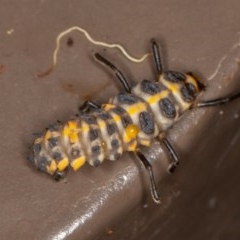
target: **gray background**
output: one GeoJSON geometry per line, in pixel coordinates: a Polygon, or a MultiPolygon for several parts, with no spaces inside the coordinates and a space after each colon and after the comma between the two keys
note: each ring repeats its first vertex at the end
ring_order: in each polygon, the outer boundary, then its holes
{"type": "Polygon", "coordinates": [[[106,162],[96,169],[87,165],[77,173],[70,172],[65,181],[57,183],[47,176],[38,172],[26,162],[28,148],[33,142],[32,133],[41,131],[50,124],[58,120],[66,121],[72,114],[76,113],[79,105],[89,98],[101,103],[106,103],[108,99],[120,90],[111,73],[104,69],[92,60],[92,51],[99,51],[119,66],[133,84],[143,79],[153,79],[157,77],[151,58],[140,64],[135,64],[127,60],[116,50],[105,49],[92,45],[80,33],[74,32],[69,35],[74,41],[72,48],[66,45],[67,37],[63,40],[57,66],[53,73],[42,79],[38,78],[37,74],[47,69],[51,64],[56,36],[62,31],[73,25],[78,25],[87,29],[94,39],[111,43],[121,43],[134,55],[139,56],[150,50],[150,39],[154,37],[161,43],[166,68],[185,72],[190,71],[195,72],[208,87],[201,99],[208,99],[223,96],[240,88],[239,77],[239,36],[240,26],[239,1],[189,1],[141,1],[93,1],[35,0],[13,1],[1,0],[0,17],[0,62],[1,66],[0,81],[0,137],[0,190],[0,239],[7,239],[156,239],[237,239],[240,234],[239,187],[239,154],[240,134],[239,127],[240,101],[238,100],[226,106],[206,109],[197,109],[185,114],[169,132],[169,138],[179,154],[182,162],[178,170],[170,177],[166,172],[167,158],[157,143],[144,152],[152,161],[161,193],[163,203],[159,206],[152,203],[149,192],[148,179],[140,163],[130,154],[125,154],[117,163],[106,162]],[[15,30],[8,35],[10,29],[15,30]]]}

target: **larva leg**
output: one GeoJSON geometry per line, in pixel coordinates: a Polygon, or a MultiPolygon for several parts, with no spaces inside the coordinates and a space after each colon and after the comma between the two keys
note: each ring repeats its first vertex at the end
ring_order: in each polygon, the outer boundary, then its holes
{"type": "Polygon", "coordinates": [[[157,188],[153,172],[151,163],[148,160],[142,153],[140,150],[136,150],[135,153],[137,156],[141,161],[144,165],[149,175],[151,186],[151,194],[154,201],[154,202],[158,204],[161,203],[158,191],[157,192],[157,188]]]}
{"type": "MultiPolygon", "coordinates": [[[[157,71],[159,75],[162,74],[163,70],[162,58],[160,53],[158,44],[154,41],[156,40],[152,40],[152,49],[154,60],[156,67],[157,71]]],[[[158,81],[158,79],[155,80],[158,81]]]]}
{"type": "Polygon", "coordinates": [[[169,155],[172,160],[172,162],[169,166],[168,171],[171,173],[173,173],[176,168],[179,164],[179,160],[178,156],[173,147],[166,137],[162,134],[161,134],[158,139],[165,147],[166,148],[169,155]]]}
{"type": "Polygon", "coordinates": [[[58,181],[65,177],[67,173],[67,169],[68,169],[67,167],[65,171],[56,171],[52,176],[54,180],[58,181]]]}
{"type": "Polygon", "coordinates": [[[99,109],[100,107],[99,105],[92,101],[86,101],[82,104],[83,105],[79,107],[79,111],[82,112],[87,112],[91,109],[99,109]]]}
{"type": "Polygon", "coordinates": [[[131,87],[129,83],[122,72],[114,65],[98,53],[95,53],[94,56],[96,60],[112,69],[120,83],[123,87],[126,92],[130,93],[131,91],[131,87]]]}
{"type": "Polygon", "coordinates": [[[229,95],[228,96],[216,99],[214,99],[206,101],[201,102],[196,104],[196,107],[201,108],[199,107],[204,107],[217,106],[226,104],[240,97],[240,91],[233,94],[229,95]]]}

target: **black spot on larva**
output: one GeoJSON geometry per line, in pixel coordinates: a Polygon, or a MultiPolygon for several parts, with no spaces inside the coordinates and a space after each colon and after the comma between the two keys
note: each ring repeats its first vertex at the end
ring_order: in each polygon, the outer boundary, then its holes
{"type": "Polygon", "coordinates": [[[102,119],[102,120],[106,120],[111,119],[110,115],[108,113],[104,112],[99,112],[98,115],[98,117],[102,119]]]}
{"type": "Polygon", "coordinates": [[[163,115],[168,118],[175,118],[176,116],[176,110],[174,105],[168,98],[164,98],[159,101],[159,107],[163,115]]]}
{"type": "Polygon", "coordinates": [[[93,161],[93,165],[94,167],[98,167],[101,163],[102,162],[98,159],[94,159],[93,161]]]}
{"type": "Polygon", "coordinates": [[[89,124],[96,124],[96,120],[92,115],[85,113],[84,112],[81,116],[83,120],[89,124]]]}
{"type": "Polygon", "coordinates": [[[37,168],[42,171],[46,171],[46,167],[49,162],[48,161],[46,157],[45,156],[41,156],[39,160],[38,159],[38,163],[37,168]]]}
{"type": "Polygon", "coordinates": [[[116,153],[115,155],[114,153],[114,159],[116,160],[120,159],[121,155],[120,153],[116,153]]]}
{"type": "Polygon", "coordinates": [[[141,112],[139,116],[140,126],[141,129],[144,133],[149,134],[153,134],[154,132],[154,122],[152,116],[151,117],[150,113],[146,112],[141,112]]]}
{"type": "Polygon", "coordinates": [[[37,154],[41,151],[42,147],[41,149],[41,144],[34,144],[33,146],[33,150],[35,154],[37,154]]]}
{"type": "Polygon", "coordinates": [[[98,154],[96,155],[100,154],[100,146],[98,145],[96,145],[92,147],[91,150],[93,154],[98,154]]]}
{"type": "Polygon", "coordinates": [[[90,141],[93,141],[98,138],[99,134],[97,129],[90,129],[89,133],[89,137],[90,141]]]}
{"type": "Polygon", "coordinates": [[[51,148],[52,148],[58,145],[58,139],[54,137],[50,138],[49,137],[48,141],[51,148]]]}
{"type": "Polygon", "coordinates": [[[80,150],[75,148],[72,148],[71,152],[71,156],[74,157],[78,157],[80,154],[80,150]]]}
{"type": "Polygon", "coordinates": [[[117,139],[113,139],[111,142],[112,149],[113,147],[115,149],[119,147],[119,141],[117,139]]]}
{"type": "Polygon", "coordinates": [[[197,90],[195,86],[191,83],[186,83],[186,85],[189,90],[190,91],[194,94],[198,93],[197,92],[197,90]]]}
{"type": "Polygon", "coordinates": [[[63,158],[61,153],[59,152],[54,152],[53,154],[53,158],[57,161],[63,160],[61,159],[63,158]]]}
{"type": "Polygon", "coordinates": [[[124,129],[125,128],[130,124],[132,124],[132,122],[131,118],[127,115],[123,116],[121,116],[121,121],[123,125],[124,129]]]}
{"type": "Polygon", "coordinates": [[[59,129],[59,125],[49,125],[48,129],[52,132],[58,131],[59,129]]]}
{"type": "Polygon", "coordinates": [[[115,107],[113,110],[116,114],[120,115],[126,113],[126,111],[122,108],[119,106],[115,107]]]}
{"type": "Polygon", "coordinates": [[[31,154],[27,156],[27,160],[31,162],[34,162],[35,159],[34,154],[36,153],[32,152],[34,153],[29,153],[31,154]]]}
{"type": "Polygon", "coordinates": [[[140,84],[141,90],[145,93],[149,94],[150,95],[154,95],[160,92],[160,87],[155,83],[148,80],[143,80],[140,84]]]}
{"type": "Polygon", "coordinates": [[[186,76],[183,74],[179,72],[171,71],[166,71],[168,72],[164,72],[163,75],[165,80],[176,83],[178,82],[182,82],[186,80],[186,76]]]}
{"type": "Polygon", "coordinates": [[[116,132],[116,128],[114,124],[107,124],[107,131],[109,136],[110,136],[116,132]]]}
{"type": "Polygon", "coordinates": [[[187,102],[193,102],[195,99],[196,89],[193,84],[190,83],[186,83],[181,87],[181,91],[180,89],[183,99],[187,102]]]}
{"type": "Polygon", "coordinates": [[[138,102],[138,98],[135,96],[131,94],[126,93],[122,93],[118,95],[118,99],[119,103],[123,104],[127,104],[130,105],[134,104],[138,102]]]}

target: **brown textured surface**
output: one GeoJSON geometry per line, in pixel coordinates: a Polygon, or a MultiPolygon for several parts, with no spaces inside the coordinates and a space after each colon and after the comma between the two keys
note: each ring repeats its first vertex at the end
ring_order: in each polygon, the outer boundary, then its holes
{"type": "MultiPolygon", "coordinates": [[[[112,84],[113,76],[92,60],[92,50],[103,52],[102,48],[91,45],[80,33],[69,34],[74,43],[67,47],[67,37],[61,48],[58,65],[54,72],[41,80],[36,75],[49,67],[57,34],[74,24],[85,27],[95,39],[110,42],[119,42],[137,56],[149,51],[149,40],[153,37],[161,41],[166,62],[166,67],[176,70],[197,72],[208,86],[207,92],[201,98],[207,99],[226,94],[240,88],[238,67],[240,52],[238,44],[240,26],[239,1],[148,1],[87,1],[12,1],[2,0],[0,11],[0,87],[1,134],[0,203],[1,208],[0,231],[1,239],[149,239],[237,239],[240,234],[239,187],[239,160],[240,132],[239,128],[240,100],[222,108],[194,110],[186,114],[169,132],[170,139],[181,157],[181,165],[174,175],[166,177],[166,159],[156,143],[147,154],[152,160],[162,194],[163,203],[159,206],[152,204],[149,194],[148,181],[140,164],[128,153],[119,161],[114,163],[108,162],[96,169],[86,166],[77,174],[70,173],[65,181],[57,183],[29,166],[26,159],[33,132],[41,131],[49,124],[58,120],[66,120],[86,98],[92,98],[100,103],[105,102],[118,91],[116,85],[112,84]],[[9,29],[14,29],[11,35],[6,33],[9,29]]],[[[117,51],[107,49],[104,54],[121,68],[133,83],[145,78],[154,79],[155,75],[154,67],[151,60],[138,64],[130,63],[117,51]]]]}

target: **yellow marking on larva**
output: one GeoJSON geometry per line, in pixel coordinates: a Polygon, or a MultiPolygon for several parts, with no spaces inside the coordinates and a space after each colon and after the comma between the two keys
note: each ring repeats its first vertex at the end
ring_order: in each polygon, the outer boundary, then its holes
{"type": "Polygon", "coordinates": [[[133,124],[129,124],[126,128],[125,130],[126,134],[130,140],[131,140],[137,137],[137,136],[139,132],[139,127],[137,125],[133,124]]]}
{"type": "Polygon", "coordinates": [[[73,31],[77,31],[83,33],[88,40],[89,41],[93,44],[109,48],[116,48],[120,50],[126,58],[133,62],[140,63],[144,61],[149,55],[152,55],[149,53],[145,54],[140,58],[135,58],[129,55],[122,45],[118,44],[111,44],[99,41],[94,40],[85,29],[78,26],[73,26],[65,30],[58,35],[56,39],[56,47],[53,53],[53,62],[51,67],[43,73],[39,74],[38,73],[38,77],[44,77],[48,75],[53,71],[57,64],[57,58],[58,52],[60,48],[60,40],[66,35],[73,31]]]}
{"type": "Polygon", "coordinates": [[[66,124],[63,129],[63,133],[62,133],[65,137],[69,136],[70,130],[69,126],[66,124]]]}
{"type": "Polygon", "coordinates": [[[52,137],[52,133],[49,129],[48,131],[46,131],[44,138],[46,140],[50,139],[52,137]]]}
{"type": "Polygon", "coordinates": [[[77,142],[78,140],[78,134],[76,133],[69,133],[68,138],[69,136],[70,143],[72,143],[72,144],[77,142]]]}
{"type": "Polygon", "coordinates": [[[69,164],[69,161],[67,157],[63,158],[58,164],[57,167],[59,171],[63,171],[69,164]]]}
{"type": "Polygon", "coordinates": [[[134,141],[128,145],[128,151],[135,151],[137,147],[137,141],[134,141]]]}
{"type": "Polygon", "coordinates": [[[68,121],[68,125],[70,130],[74,130],[77,129],[77,123],[74,121],[68,121]]]}
{"type": "Polygon", "coordinates": [[[89,125],[83,122],[82,123],[81,131],[84,133],[88,132],[90,130],[89,125]]]}
{"type": "Polygon", "coordinates": [[[40,138],[36,138],[34,142],[34,144],[40,144],[42,142],[43,138],[44,137],[38,137],[40,138]]]}
{"type": "Polygon", "coordinates": [[[72,164],[70,164],[74,171],[76,171],[85,163],[86,159],[83,155],[82,157],[80,157],[76,159],[75,159],[70,163],[72,164]]]}
{"type": "Polygon", "coordinates": [[[149,147],[151,143],[151,141],[147,139],[141,139],[140,142],[141,145],[149,147]]]}
{"type": "Polygon", "coordinates": [[[158,101],[162,99],[167,97],[169,95],[169,91],[165,90],[166,91],[163,91],[159,93],[149,97],[147,100],[148,103],[151,104],[157,103],[158,101]]]}
{"type": "Polygon", "coordinates": [[[100,120],[98,120],[98,125],[101,130],[105,128],[106,128],[106,123],[104,121],[100,120]]]}
{"type": "Polygon", "coordinates": [[[64,127],[63,131],[63,135],[69,138],[70,142],[73,143],[77,142],[78,140],[78,134],[77,123],[74,121],[69,121],[64,127]]]}
{"type": "Polygon", "coordinates": [[[138,104],[134,104],[134,105],[127,108],[126,110],[131,116],[136,114],[137,113],[144,111],[146,109],[146,105],[143,103],[136,103],[138,104]]]}
{"type": "Polygon", "coordinates": [[[131,140],[127,134],[125,132],[123,135],[123,142],[127,144],[127,142],[128,144],[131,140]]]}
{"type": "Polygon", "coordinates": [[[57,167],[57,165],[55,161],[56,160],[52,160],[49,166],[47,166],[47,171],[51,174],[52,174],[56,171],[57,167]]]}
{"type": "Polygon", "coordinates": [[[107,103],[109,104],[104,104],[102,105],[102,109],[106,111],[112,110],[115,106],[116,105],[111,104],[107,103]]]}
{"type": "Polygon", "coordinates": [[[125,132],[123,136],[123,142],[128,145],[128,151],[134,151],[137,145],[137,143],[136,138],[139,132],[139,130],[138,126],[133,124],[130,124],[126,127],[125,132]],[[132,144],[131,142],[132,140],[132,144]]]}
{"type": "Polygon", "coordinates": [[[198,92],[199,90],[199,89],[196,81],[194,77],[193,79],[193,77],[188,75],[187,77],[187,81],[185,82],[191,83],[193,86],[194,84],[194,86],[197,90],[198,92]]]}
{"type": "Polygon", "coordinates": [[[172,91],[170,92],[175,93],[179,92],[179,87],[174,84],[168,84],[168,86],[167,87],[172,91]]]}
{"type": "Polygon", "coordinates": [[[117,123],[121,121],[121,117],[118,115],[114,114],[113,117],[114,121],[117,123]]]}

